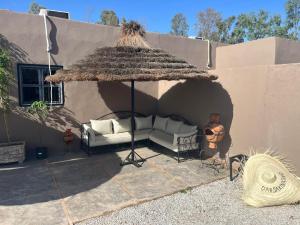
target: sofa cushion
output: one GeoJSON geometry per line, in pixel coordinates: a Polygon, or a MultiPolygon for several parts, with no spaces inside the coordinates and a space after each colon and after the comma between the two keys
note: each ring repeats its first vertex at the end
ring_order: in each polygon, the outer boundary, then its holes
{"type": "Polygon", "coordinates": [[[159,116],[157,116],[155,117],[155,121],[153,127],[153,128],[158,130],[165,131],[166,129],[167,122],[168,118],[163,118],[159,116]]]}
{"type": "Polygon", "coordinates": [[[177,146],[174,146],[173,143],[173,135],[172,135],[160,130],[154,130],[150,133],[149,138],[150,140],[156,143],[173,151],[177,152],[178,150],[177,146]]]}
{"type": "Polygon", "coordinates": [[[112,121],[110,120],[90,120],[91,124],[91,128],[94,130],[96,135],[110,134],[113,133],[112,126],[112,121]]]}
{"type": "Polygon", "coordinates": [[[180,127],[178,132],[174,132],[177,133],[184,133],[182,134],[186,133],[189,133],[195,131],[197,131],[197,126],[187,125],[183,123],[182,123],[180,127]]]}
{"type": "Polygon", "coordinates": [[[181,121],[176,121],[169,118],[168,117],[166,128],[165,132],[166,131],[168,133],[173,135],[174,133],[178,133],[180,126],[184,123],[181,121]]]}
{"type": "Polygon", "coordinates": [[[114,132],[116,135],[116,133],[129,132],[131,131],[131,118],[126,118],[128,119],[122,119],[116,120],[114,119],[112,120],[114,132]]]}
{"type": "Polygon", "coordinates": [[[135,125],[136,130],[151,129],[152,127],[152,114],[151,116],[145,117],[135,117],[135,125]]]}
{"type": "Polygon", "coordinates": [[[113,144],[126,143],[131,141],[131,136],[129,132],[124,132],[116,134],[112,134],[100,135],[96,136],[95,141],[92,143],[89,144],[92,146],[98,146],[109,145],[113,144]]]}
{"type": "Polygon", "coordinates": [[[136,141],[149,139],[149,136],[152,130],[153,129],[145,129],[141,130],[136,130],[135,132],[135,136],[134,136],[136,141]]]}
{"type": "MultiPolygon", "coordinates": [[[[131,133],[129,132],[124,132],[120,133],[113,134],[99,135],[94,138],[96,139],[91,140],[90,145],[91,146],[101,146],[115,144],[127,143],[131,142],[131,133]]],[[[153,129],[143,129],[145,130],[140,130],[135,132],[135,139],[133,140],[137,141],[144,140],[149,138],[149,135],[152,130],[153,129]]]]}

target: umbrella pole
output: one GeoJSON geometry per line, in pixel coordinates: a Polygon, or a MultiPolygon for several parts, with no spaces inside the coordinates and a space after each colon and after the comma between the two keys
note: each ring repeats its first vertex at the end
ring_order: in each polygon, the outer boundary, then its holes
{"type": "Polygon", "coordinates": [[[139,163],[142,163],[146,160],[139,155],[135,152],[135,145],[134,138],[135,132],[134,128],[135,106],[135,85],[134,80],[131,80],[131,150],[129,154],[123,162],[121,162],[121,166],[132,164],[136,166],[137,167],[141,167],[141,164],[139,163]]]}

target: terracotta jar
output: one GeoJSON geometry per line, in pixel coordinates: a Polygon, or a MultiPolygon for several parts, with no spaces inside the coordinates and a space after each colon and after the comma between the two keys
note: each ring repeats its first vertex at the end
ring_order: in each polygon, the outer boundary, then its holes
{"type": "Polygon", "coordinates": [[[64,133],[64,142],[67,144],[73,143],[72,142],[74,138],[74,136],[71,130],[72,129],[67,129],[64,133]]]}
{"type": "Polygon", "coordinates": [[[217,144],[224,139],[225,132],[224,127],[220,122],[220,114],[215,113],[211,113],[213,114],[210,114],[210,119],[209,123],[205,126],[204,131],[206,138],[206,139],[208,142],[208,147],[211,149],[217,149],[217,144]]]}

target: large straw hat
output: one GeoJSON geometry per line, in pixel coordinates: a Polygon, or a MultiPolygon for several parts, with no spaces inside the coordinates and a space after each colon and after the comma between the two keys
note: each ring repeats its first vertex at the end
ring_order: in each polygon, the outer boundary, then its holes
{"type": "Polygon", "coordinates": [[[289,204],[296,203],[300,201],[300,178],[297,177],[289,171],[286,166],[278,157],[274,157],[266,153],[267,154],[257,154],[250,157],[246,163],[244,167],[243,178],[243,183],[244,189],[243,200],[248,204],[255,207],[260,207],[278,205],[289,204]]]}

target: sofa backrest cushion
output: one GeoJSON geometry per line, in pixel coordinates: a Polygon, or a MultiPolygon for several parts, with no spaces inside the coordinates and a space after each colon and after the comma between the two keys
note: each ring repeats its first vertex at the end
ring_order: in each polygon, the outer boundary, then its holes
{"type": "Polygon", "coordinates": [[[90,120],[91,124],[91,127],[94,131],[96,135],[112,134],[113,133],[112,124],[112,120],[90,120]]]}
{"type": "Polygon", "coordinates": [[[181,134],[181,133],[185,134],[183,133],[188,133],[192,132],[197,131],[197,126],[188,125],[183,123],[182,123],[180,127],[178,132],[177,133],[181,134]]]}
{"type": "Polygon", "coordinates": [[[164,118],[159,116],[156,116],[155,119],[153,127],[155,129],[160,130],[165,132],[166,131],[166,127],[168,118],[164,118]]]}
{"type": "Polygon", "coordinates": [[[166,130],[164,130],[168,133],[173,135],[174,133],[178,133],[180,128],[183,123],[182,121],[176,121],[170,118],[169,117],[167,121],[166,130]]]}
{"type": "Polygon", "coordinates": [[[131,118],[126,118],[128,119],[120,119],[118,120],[112,119],[114,133],[130,132],[131,130],[131,118]]]}
{"type": "Polygon", "coordinates": [[[151,129],[152,129],[152,115],[151,115],[147,117],[135,117],[135,126],[136,130],[151,129]]]}

